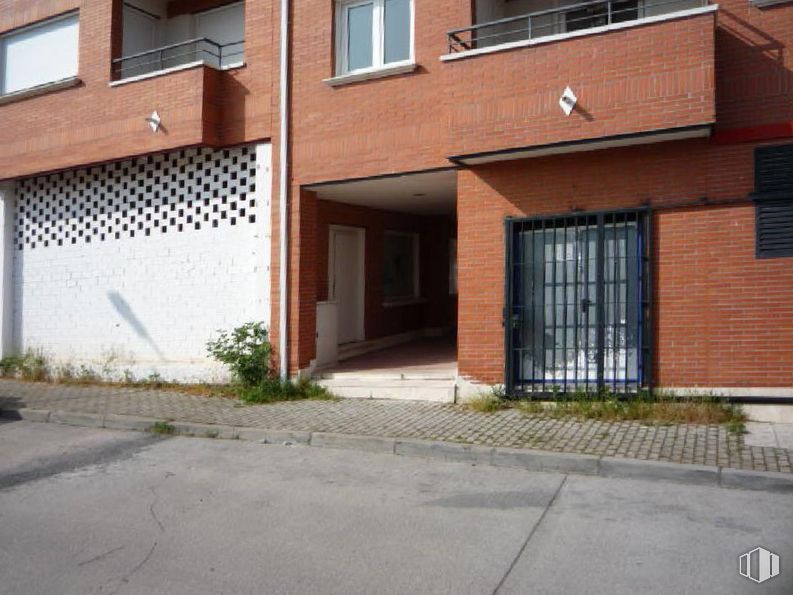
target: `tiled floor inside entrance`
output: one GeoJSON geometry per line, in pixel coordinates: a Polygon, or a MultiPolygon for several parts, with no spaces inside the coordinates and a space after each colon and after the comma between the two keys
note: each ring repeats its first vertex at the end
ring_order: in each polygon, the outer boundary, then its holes
{"type": "Polygon", "coordinates": [[[397,375],[454,378],[457,371],[456,341],[454,337],[445,337],[441,338],[426,338],[356,356],[321,371],[323,376],[343,374],[380,375],[397,375]]]}

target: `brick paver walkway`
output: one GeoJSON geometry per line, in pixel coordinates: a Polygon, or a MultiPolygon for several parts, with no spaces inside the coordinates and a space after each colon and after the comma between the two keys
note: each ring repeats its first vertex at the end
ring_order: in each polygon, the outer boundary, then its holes
{"type": "Polygon", "coordinates": [[[89,387],[30,383],[2,380],[0,384],[0,408],[28,408],[142,416],[166,420],[285,430],[329,432],[402,438],[417,438],[652,460],[709,465],[765,471],[793,472],[793,450],[745,445],[743,437],[729,433],[723,426],[683,425],[649,426],[634,422],[616,422],[556,420],[540,416],[529,416],[512,409],[486,414],[444,404],[369,400],[300,401],[248,406],[231,399],[203,397],[173,392],[133,388],[89,387]]]}

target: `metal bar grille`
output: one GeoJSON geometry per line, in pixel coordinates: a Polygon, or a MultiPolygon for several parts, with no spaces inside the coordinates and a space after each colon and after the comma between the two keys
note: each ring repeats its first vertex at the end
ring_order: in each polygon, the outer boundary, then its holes
{"type": "Polygon", "coordinates": [[[195,62],[202,61],[217,68],[221,68],[233,62],[242,61],[244,57],[244,41],[221,44],[207,38],[197,38],[126,56],[113,60],[112,65],[114,74],[121,79],[142,75],[195,62]]]}
{"type": "Polygon", "coordinates": [[[649,314],[646,214],[643,210],[613,213],[598,213],[524,220],[507,220],[507,250],[505,332],[507,387],[509,394],[545,394],[608,389],[620,393],[635,392],[644,386],[648,378],[645,360],[649,358],[649,334],[643,330],[649,314]]]}
{"type": "Polygon", "coordinates": [[[709,0],[648,0],[641,2],[634,0],[594,0],[586,2],[581,2],[473,25],[447,31],[448,45],[450,53],[514,42],[587,29],[690,9],[707,6],[709,0]]]}

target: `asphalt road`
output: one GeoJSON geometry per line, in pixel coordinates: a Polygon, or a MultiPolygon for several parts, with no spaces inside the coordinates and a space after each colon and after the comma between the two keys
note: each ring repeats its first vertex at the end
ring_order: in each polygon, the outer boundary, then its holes
{"type": "Polygon", "coordinates": [[[182,438],[162,439],[142,434],[22,422],[0,423],[0,594],[280,594],[432,593],[631,594],[793,594],[793,500],[789,495],[664,483],[567,476],[308,447],[270,446],[234,441],[182,438]],[[780,555],[782,574],[760,586],[738,575],[738,555],[761,545],[780,555]]]}

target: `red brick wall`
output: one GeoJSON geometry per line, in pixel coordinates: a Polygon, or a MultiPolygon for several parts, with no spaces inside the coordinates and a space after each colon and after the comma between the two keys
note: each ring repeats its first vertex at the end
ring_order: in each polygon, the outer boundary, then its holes
{"type": "Polygon", "coordinates": [[[78,75],[83,84],[77,87],[0,106],[0,180],[197,144],[228,145],[271,137],[273,62],[277,57],[272,50],[273,4],[271,0],[247,0],[246,5],[246,68],[221,73],[210,69],[196,69],[174,73],[113,88],[109,87],[113,44],[118,45],[118,36],[112,35],[114,2],[106,0],[31,2],[27,0],[0,0],[0,33],[80,6],[80,59],[78,75]],[[164,131],[156,135],[151,133],[144,119],[156,108],[163,119],[164,131]]]}
{"type": "Polygon", "coordinates": [[[334,2],[330,0],[305,0],[293,4],[293,52],[292,93],[294,178],[300,184],[398,171],[408,171],[448,165],[443,150],[448,129],[446,106],[446,68],[438,58],[447,51],[445,31],[470,23],[470,0],[415,1],[415,56],[418,67],[416,72],[332,88],[322,81],[335,75],[333,43],[334,2]]]}
{"type": "Polygon", "coordinates": [[[79,8],[83,0],[0,0],[0,32],[7,31],[79,8]]]}
{"type": "Polygon", "coordinates": [[[450,155],[713,122],[715,113],[714,92],[714,13],[455,61],[441,62],[439,58],[448,51],[445,30],[464,25],[470,20],[470,4],[456,0],[416,3],[416,72],[336,87],[322,82],[333,75],[333,2],[310,0],[295,6],[294,25],[293,128],[295,180],[305,183],[429,168],[449,164],[444,158],[450,155]],[[578,93],[580,110],[566,118],[558,106],[558,98],[568,83],[578,93]]]}
{"type": "Polygon", "coordinates": [[[701,124],[713,122],[715,117],[714,88],[714,13],[691,17],[509,51],[444,63],[450,125],[447,154],[453,155],[701,124]],[[567,118],[558,106],[559,97],[568,84],[578,97],[575,111],[567,118]]]}
{"type": "Polygon", "coordinates": [[[745,199],[752,186],[751,147],[713,147],[706,141],[688,141],[567,155],[483,166],[460,171],[458,182],[458,234],[464,240],[459,246],[460,303],[458,352],[460,373],[489,383],[504,382],[503,329],[502,325],[504,246],[503,223],[505,216],[522,216],[647,205],[654,207],[655,332],[656,378],[662,386],[793,386],[793,263],[791,258],[759,260],[754,257],[754,209],[745,199]],[[729,204],[703,206],[706,201],[725,201],[729,204]],[[700,205],[687,208],[674,208],[681,204],[700,205]]]}
{"type": "Polygon", "coordinates": [[[790,48],[793,37],[793,6],[788,4],[762,9],[741,0],[719,1],[718,24],[716,35],[717,130],[759,125],[793,120],[793,78],[791,74],[793,63],[790,48]]]}

